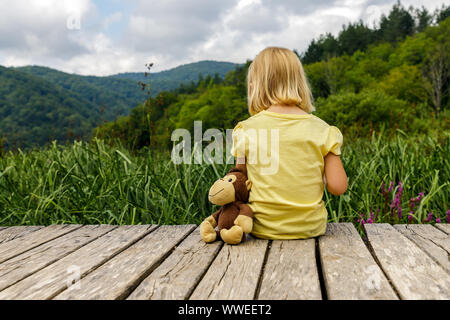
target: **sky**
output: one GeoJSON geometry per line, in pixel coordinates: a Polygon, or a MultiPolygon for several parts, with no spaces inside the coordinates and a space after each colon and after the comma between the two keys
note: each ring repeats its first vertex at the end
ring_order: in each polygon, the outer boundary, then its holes
{"type": "MultiPolygon", "coordinates": [[[[387,15],[397,0],[176,0],[0,0],[0,65],[7,66],[41,65],[76,74],[104,76],[123,72],[136,72],[145,71],[145,63],[154,62],[152,72],[166,70],[183,64],[204,60],[211,60],[243,63],[248,59],[252,59],[266,46],[279,46],[303,52],[311,41],[328,32],[336,36],[344,24],[356,22],[362,19],[370,28],[377,24],[382,13],[387,15]]],[[[431,13],[449,0],[404,0],[400,3],[406,8],[411,5],[416,8],[426,7],[431,13]]]]}

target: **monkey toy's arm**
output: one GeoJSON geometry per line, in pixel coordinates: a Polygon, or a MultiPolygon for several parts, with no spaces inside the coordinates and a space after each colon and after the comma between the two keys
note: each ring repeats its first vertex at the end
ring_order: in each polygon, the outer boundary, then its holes
{"type": "Polygon", "coordinates": [[[223,207],[221,207],[221,208],[211,215],[204,220],[204,221],[208,221],[212,226],[214,229],[217,225],[217,224],[219,217],[222,212],[223,207]]]}
{"type": "Polygon", "coordinates": [[[202,237],[203,240],[208,243],[216,240],[216,231],[213,229],[217,226],[217,222],[221,213],[222,213],[223,207],[222,207],[213,214],[206,218],[205,219],[200,225],[200,233],[202,237]]]}
{"type": "Polygon", "coordinates": [[[245,203],[241,203],[239,204],[238,205],[240,210],[239,213],[238,217],[235,219],[234,224],[240,226],[243,230],[245,233],[249,233],[252,231],[253,225],[253,212],[250,207],[246,204],[245,203]]]}

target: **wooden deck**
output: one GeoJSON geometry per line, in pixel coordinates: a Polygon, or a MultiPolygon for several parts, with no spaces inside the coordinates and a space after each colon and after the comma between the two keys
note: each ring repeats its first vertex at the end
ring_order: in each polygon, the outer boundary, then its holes
{"type": "Polygon", "coordinates": [[[435,299],[450,299],[450,243],[449,239],[450,225],[398,225],[380,224],[366,225],[367,243],[363,241],[351,223],[329,224],[325,235],[316,239],[280,241],[270,241],[252,238],[237,246],[223,245],[222,241],[206,245],[201,239],[196,225],[164,226],[148,225],[132,226],[88,225],[60,225],[24,227],[0,227],[0,299],[244,299],[435,299]]]}

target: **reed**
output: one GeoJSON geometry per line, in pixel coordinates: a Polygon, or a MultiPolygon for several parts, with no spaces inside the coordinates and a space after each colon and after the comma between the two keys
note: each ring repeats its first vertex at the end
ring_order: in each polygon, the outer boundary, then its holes
{"type": "MultiPolygon", "coordinates": [[[[112,147],[97,138],[89,142],[77,142],[63,146],[53,143],[47,147],[35,150],[10,152],[0,157],[0,225],[45,225],[59,223],[102,224],[178,224],[199,223],[216,208],[208,202],[207,191],[214,181],[225,174],[232,165],[218,164],[211,165],[185,164],[176,165],[171,162],[168,154],[152,152],[144,148],[137,154],[132,154],[118,142],[112,147]]],[[[349,178],[349,189],[344,195],[337,197],[325,192],[324,201],[328,211],[330,222],[352,222],[357,225],[374,222],[403,223],[427,223],[446,222],[449,205],[450,151],[450,135],[443,132],[439,138],[425,137],[410,137],[399,131],[394,138],[388,140],[381,134],[373,135],[371,139],[360,139],[344,145],[342,159],[349,178]],[[421,191],[424,195],[416,201],[421,191]]]]}

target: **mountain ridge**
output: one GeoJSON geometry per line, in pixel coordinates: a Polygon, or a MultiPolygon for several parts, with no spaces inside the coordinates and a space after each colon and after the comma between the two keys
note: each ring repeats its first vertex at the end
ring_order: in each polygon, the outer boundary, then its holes
{"type": "MultiPolygon", "coordinates": [[[[111,121],[120,116],[128,115],[131,110],[146,100],[146,94],[139,85],[137,79],[125,79],[113,76],[86,76],[68,73],[47,67],[35,66],[11,67],[0,66],[0,139],[6,147],[31,147],[45,144],[53,138],[62,141],[75,138],[84,138],[89,135],[94,127],[105,121],[111,121]]],[[[210,61],[206,63],[201,62],[182,65],[180,70],[175,68],[164,71],[162,80],[150,78],[152,96],[156,96],[160,91],[170,91],[176,89],[181,85],[198,78],[200,74],[206,77],[204,65],[209,66],[208,74],[218,74],[220,78],[225,70],[234,66],[234,64],[210,61]],[[182,69],[182,74],[176,74],[182,69]],[[190,77],[185,76],[190,73],[190,77]]]]}

